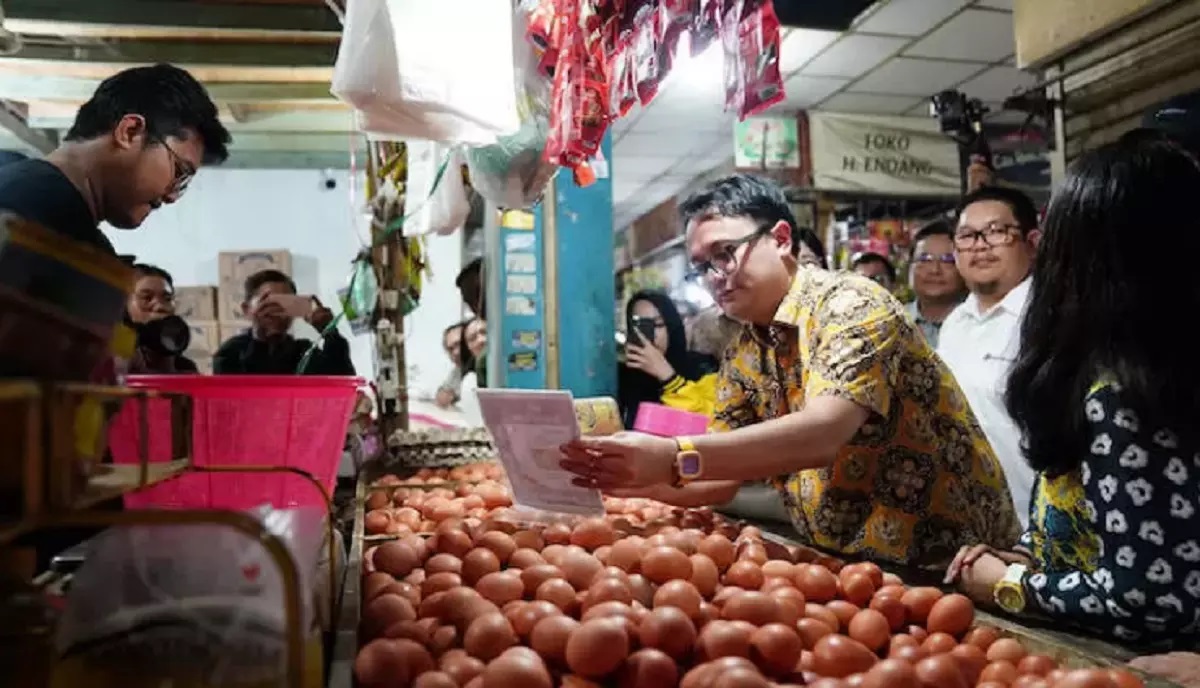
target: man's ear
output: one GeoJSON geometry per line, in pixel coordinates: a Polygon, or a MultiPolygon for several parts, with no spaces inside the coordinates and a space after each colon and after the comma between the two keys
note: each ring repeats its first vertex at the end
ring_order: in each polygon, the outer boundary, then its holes
{"type": "Polygon", "coordinates": [[[791,256],[793,252],[793,240],[791,228],[786,222],[781,220],[772,227],[769,233],[775,243],[781,254],[791,256]]]}
{"type": "Polygon", "coordinates": [[[129,149],[141,146],[147,133],[145,120],[139,115],[127,114],[118,121],[112,132],[112,138],[115,145],[121,149],[129,149]]]}

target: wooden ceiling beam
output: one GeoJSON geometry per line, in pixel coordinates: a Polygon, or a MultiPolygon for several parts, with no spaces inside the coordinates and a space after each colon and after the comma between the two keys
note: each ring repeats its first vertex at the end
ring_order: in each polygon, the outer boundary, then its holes
{"type": "Polygon", "coordinates": [[[152,64],[162,62],[196,67],[205,66],[254,67],[286,67],[290,69],[317,68],[314,72],[328,79],[337,54],[337,44],[237,42],[176,42],[133,40],[100,40],[83,42],[46,44],[27,39],[19,52],[4,58],[0,62],[17,60],[16,64],[64,63],[64,67],[88,63],[124,67],[136,64],[152,64]]]}
{"type": "Polygon", "coordinates": [[[340,25],[331,10],[323,5],[296,5],[218,4],[198,3],[187,0],[4,0],[5,25],[8,30],[18,33],[85,38],[220,40],[249,40],[336,43],[340,36],[340,25]]]}

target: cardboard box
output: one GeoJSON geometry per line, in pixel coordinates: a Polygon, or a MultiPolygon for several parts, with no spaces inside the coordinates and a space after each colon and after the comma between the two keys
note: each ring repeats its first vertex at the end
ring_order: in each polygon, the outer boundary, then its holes
{"type": "Polygon", "coordinates": [[[218,258],[219,268],[218,307],[217,316],[219,320],[242,320],[241,304],[244,299],[244,281],[251,275],[262,270],[273,269],[292,277],[292,259],[290,251],[282,249],[266,249],[258,250],[220,253],[218,258]]]}
{"type": "Polygon", "coordinates": [[[213,321],[217,319],[217,288],[213,286],[194,286],[178,287],[175,292],[175,307],[176,315],[187,320],[193,320],[213,321]]]}
{"type": "Polygon", "coordinates": [[[184,352],[186,356],[193,359],[200,357],[211,357],[219,348],[221,341],[217,322],[213,320],[188,320],[191,337],[188,349],[184,352]]]}

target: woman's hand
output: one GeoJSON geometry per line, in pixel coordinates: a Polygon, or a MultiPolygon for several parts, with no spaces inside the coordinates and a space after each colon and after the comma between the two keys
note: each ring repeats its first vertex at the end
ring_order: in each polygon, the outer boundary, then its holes
{"type": "Polygon", "coordinates": [[[1129,666],[1135,669],[1164,678],[1179,685],[1183,688],[1200,688],[1200,654],[1188,652],[1171,652],[1164,654],[1138,657],[1129,662],[1129,666]]]}
{"type": "Polygon", "coordinates": [[[978,604],[985,606],[994,606],[994,586],[1005,577],[1009,565],[1016,563],[1032,566],[1032,559],[1024,551],[1009,551],[999,550],[983,544],[962,547],[948,568],[944,580],[947,584],[958,583],[958,587],[969,597],[978,604]]]}
{"type": "Polygon", "coordinates": [[[675,440],[637,432],[622,432],[607,436],[579,438],[562,447],[564,458],[560,463],[561,467],[577,475],[573,481],[576,485],[610,490],[622,488],[641,488],[672,483],[675,475],[674,463],[678,448],[675,440]]]}
{"type": "Polygon", "coordinates": [[[630,340],[626,345],[626,365],[644,372],[663,383],[668,381],[675,376],[676,372],[660,350],[651,344],[639,345],[630,340]]]}
{"type": "Polygon", "coordinates": [[[1002,561],[1006,568],[1009,564],[1018,563],[1032,566],[1032,559],[1027,552],[1019,550],[1004,551],[993,548],[987,545],[980,544],[972,546],[965,546],[960,549],[946,571],[944,583],[949,584],[956,582],[964,569],[973,565],[984,555],[990,555],[1002,561]]]}

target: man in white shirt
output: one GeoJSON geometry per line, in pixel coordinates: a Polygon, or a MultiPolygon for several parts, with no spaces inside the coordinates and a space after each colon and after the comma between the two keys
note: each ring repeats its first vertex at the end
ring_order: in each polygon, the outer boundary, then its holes
{"type": "Polygon", "coordinates": [[[946,318],[940,332],[938,351],[957,379],[1005,471],[1018,516],[1026,526],[1035,472],[1029,467],[1020,448],[1019,431],[1006,410],[1003,399],[1009,371],[1019,352],[1019,331],[1030,287],[1030,275],[1040,234],[1037,208],[1024,193],[1010,188],[986,186],[967,194],[961,203],[954,238],[955,262],[970,292],[966,300],[946,318]]]}

